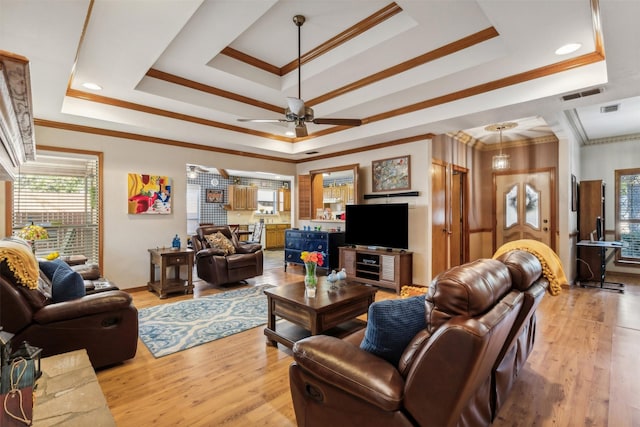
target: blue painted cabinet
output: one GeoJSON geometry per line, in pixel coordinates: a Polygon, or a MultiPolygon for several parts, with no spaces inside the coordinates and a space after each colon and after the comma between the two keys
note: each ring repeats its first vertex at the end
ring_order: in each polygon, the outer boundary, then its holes
{"type": "Polygon", "coordinates": [[[321,267],[329,270],[338,269],[339,261],[339,247],[344,245],[345,237],[345,232],[308,231],[296,229],[289,229],[285,231],[285,251],[284,255],[285,271],[288,263],[303,264],[300,256],[303,251],[313,251],[322,252],[324,256],[324,265],[321,267]]]}

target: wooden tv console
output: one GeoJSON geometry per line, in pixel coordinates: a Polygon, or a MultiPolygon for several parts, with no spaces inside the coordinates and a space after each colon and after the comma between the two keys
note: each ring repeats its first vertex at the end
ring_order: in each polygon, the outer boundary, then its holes
{"type": "Polygon", "coordinates": [[[399,294],[402,286],[412,284],[412,252],[399,250],[369,249],[362,247],[340,247],[339,251],[340,268],[345,268],[348,279],[367,284],[393,289],[399,294]]]}

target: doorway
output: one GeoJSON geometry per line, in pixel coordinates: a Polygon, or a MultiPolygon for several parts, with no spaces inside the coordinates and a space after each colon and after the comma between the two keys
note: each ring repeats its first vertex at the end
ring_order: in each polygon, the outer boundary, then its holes
{"type": "Polygon", "coordinates": [[[467,200],[467,169],[463,168],[435,159],[432,163],[432,277],[452,267],[464,264],[469,259],[467,200]]]}
{"type": "Polygon", "coordinates": [[[499,173],[494,173],[494,213],[495,217],[494,238],[494,251],[505,243],[521,239],[529,239],[541,241],[555,251],[555,216],[551,213],[555,212],[554,168],[544,170],[522,171],[499,173]]]}

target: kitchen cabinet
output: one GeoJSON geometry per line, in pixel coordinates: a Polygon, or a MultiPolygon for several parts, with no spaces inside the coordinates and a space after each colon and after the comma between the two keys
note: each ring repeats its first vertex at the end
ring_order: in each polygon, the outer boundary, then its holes
{"type": "Polygon", "coordinates": [[[253,186],[233,185],[228,185],[228,210],[248,210],[255,211],[258,207],[258,188],[253,186]]]}
{"type": "Polygon", "coordinates": [[[269,224],[265,224],[265,249],[269,249],[284,248],[285,244],[285,231],[290,228],[290,224],[271,224],[267,223],[269,224]]]}
{"type": "Polygon", "coordinates": [[[291,212],[291,194],[290,189],[280,188],[277,193],[278,205],[278,212],[291,212]]]}
{"type": "Polygon", "coordinates": [[[353,184],[345,184],[341,185],[326,187],[323,188],[323,198],[325,203],[329,203],[354,204],[354,197],[353,184]]]}

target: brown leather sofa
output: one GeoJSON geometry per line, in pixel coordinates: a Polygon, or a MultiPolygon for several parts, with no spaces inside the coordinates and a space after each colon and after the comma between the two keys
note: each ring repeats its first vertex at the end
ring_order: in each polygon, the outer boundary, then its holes
{"type": "Polygon", "coordinates": [[[43,357],[85,348],[94,368],[99,368],[122,362],[135,356],[138,342],[138,313],[129,294],[119,290],[93,294],[69,301],[54,303],[38,289],[30,289],[17,283],[7,268],[0,268],[0,323],[3,329],[14,334],[12,341],[16,346],[23,341],[41,348],[43,357]]]}
{"type": "Polygon", "coordinates": [[[404,350],[398,366],[361,349],[359,345],[364,334],[363,330],[344,339],[318,335],[298,341],[293,347],[294,361],[290,367],[290,385],[298,426],[352,425],[381,426],[477,426],[490,424],[492,419],[493,371],[524,304],[524,293],[512,287],[512,280],[508,267],[500,261],[484,259],[453,268],[441,274],[433,280],[425,297],[427,327],[418,333],[404,350]]]}
{"type": "Polygon", "coordinates": [[[198,277],[214,285],[221,285],[243,281],[263,274],[263,254],[262,245],[255,243],[248,243],[244,244],[238,240],[236,236],[227,225],[218,226],[212,225],[198,227],[192,239],[193,248],[196,252],[195,259],[198,277]],[[205,236],[216,234],[218,232],[222,233],[232,243],[235,253],[227,254],[221,249],[211,246],[205,236]]]}
{"type": "Polygon", "coordinates": [[[539,305],[549,286],[549,282],[542,274],[542,265],[536,256],[524,250],[512,250],[497,258],[506,265],[511,275],[513,288],[522,291],[524,298],[523,304],[515,323],[508,337],[498,358],[498,362],[493,370],[492,403],[493,420],[495,420],[499,410],[506,400],[519,374],[534,346],[536,331],[536,310],[539,305]]]}

